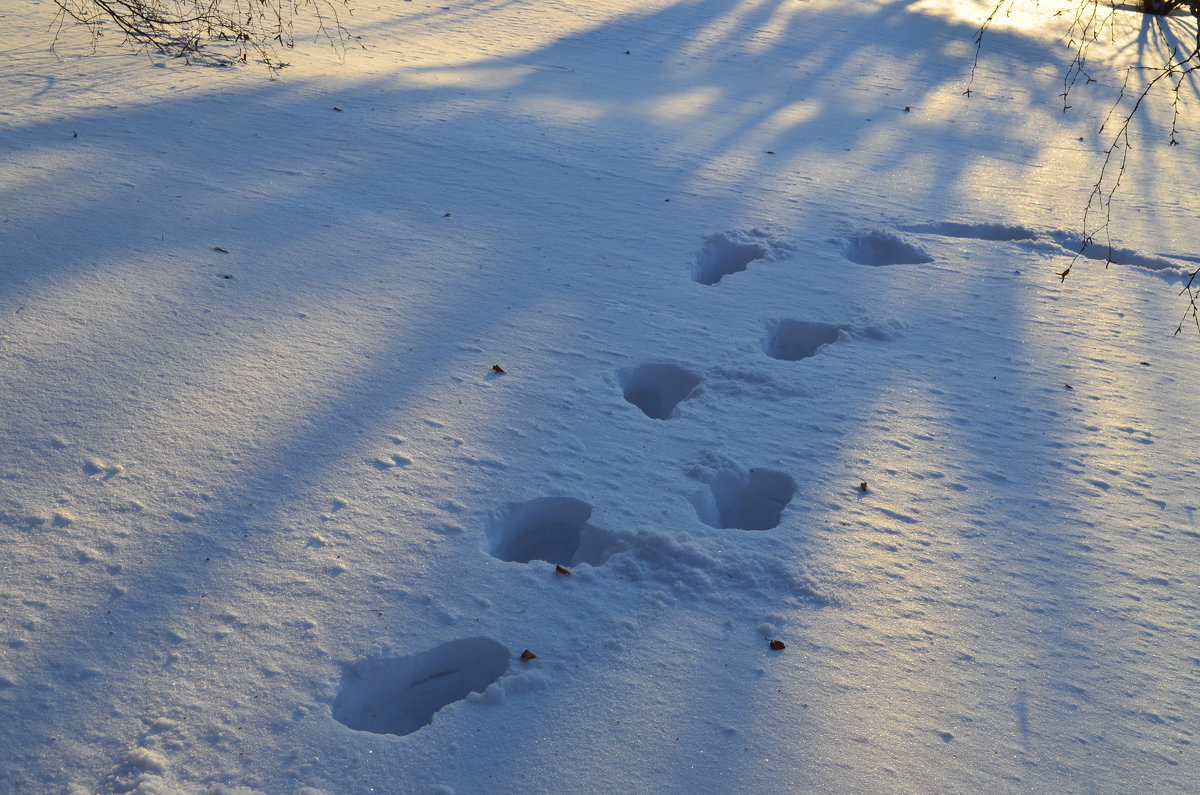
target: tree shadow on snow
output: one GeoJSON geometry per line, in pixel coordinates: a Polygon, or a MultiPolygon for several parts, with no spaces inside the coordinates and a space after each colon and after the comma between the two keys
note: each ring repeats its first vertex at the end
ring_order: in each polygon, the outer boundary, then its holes
{"type": "MultiPolygon", "coordinates": [[[[68,387],[76,358],[101,357],[109,365],[88,398],[120,410],[91,413],[83,400],[65,399],[55,426],[9,436],[26,447],[50,432],[80,437],[93,447],[145,450],[144,478],[130,465],[131,494],[181,474],[178,496],[145,498],[149,511],[132,520],[112,515],[93,537],[123,561],[112,576],[123,592],[102,604],[98,601],[47,610],[40,641],[23,651],[28,676],[6,692],[27,702],[48,705],[38,672],[73,671],[73,693],[57,693],[52,710],[27,710],[6,723],[4,742],[16,758],[34,759],[63,730],[115,712],[130,736],[91,739],[89,764],[100,770],[120,756],[156,706],[139,695],[143,683],[171,676],[171,657],[204,659],[211,668],[255,666],[264,652],[274,661],[336,645],[334,657],[385,638],[424,637],[445,621],[435,602],[403,594],[407,578],[434,593],[458,587],[483,554],[480,539],[469,531],[435,544],[427,531],[434,525],[457,526],[462,509],[437,494],[380,481],[391,507],[420,528],[359,528],[331,513],[327,485],[360,464],[370,476],[388,474],[361,462],[365,437],[382,443],[396,428],[447,445],[460,427],[502,450],[536,390],[497,397],[478,417],[457,416],[450,384],[493,354],[487,340],[549,312],[581,326],[596,312],[585,295],[548,309],[536,291],[506,291],[502,285],[528,275],[526,257],[545,257],[547,278],[588,278],[606,265],[550,229],[581,228],[597,181],[620,181],[629,206],[608,209],[625,227],[607,231],[616,261],[668,251],[709,232],[767,217],[797,233],[822,239],[840,222],[903,184],[907,203],[938,219],[952,216],[965,179],[981,153],[1034,162],[1036,138],[1008,124],[1014,106],[993,97],[971,107],[972,123],[921,121],[922,103],[960,90],[969,69],[974,26],[941,20],[903,3],[809,7],[733,0],[667,5],[510,57],[418,70],[422,77],[454,76],[445,86],[386,78],[337,89],[284,81],[131,106],[100,105],[67,121],[12,125],[10,152],[22,175],[0,190],[20,232],[5,231],[6,255],[19,264],[0,282],[0,306],[65,321],[70,315],[45,296],[76,291],[102,296],[108,313],[85,319],[102,332],[65,336],[61,356],[12,376],[33,395],[68,387]],[[385,594],[399,623],[379,627],[362,621],[364,581],[385,594]],[[184,434],[184,445],[196,458],[173,464],[160,453],[179,427],[215,434],[214,451],[184,434]],[[376,569],[350,569],[319,550],[361,543],[357,561],[377,560],[376,569]],[[273,609],[302,602],[327,635],[273,609]],[[572,200],[529,205],[541,184],[570,192],[572,200]],[[130,386],[150,374],[166,383],[143,401],[130,386]],[[422,164],[456,157],[459,168],[430,176],[422,164]],[[54,203],[44,200],[57,179],[76,186],[54,203]],[[934,153],[922,144],[932,123],[945,145],[934,153]],[[129,322],[114,322],[132,295],[139,299],[129,322]]],[[[907,363],[929,377],[955,438],[954,467],[988,471],[993,456],[1056,472],[1052,449],[1030,442],[1036,430],[979,426],[969,420],[982,386],[954,396],[939,364],[907,363]]],[[[704,790],[717,776],[731,785],[771,771],[751,756],[733,771],[691,764],[683,749],[713,740],[710,723],[679,726],[640,760],[647,786],[704,790]]],[[[1027,645],[1030,664],[1084,665],[1095,650],[1058,630],[1072,609],[1088,609],[1087,578],[1068,569],[1036,593],[1055,605],[1018,625],[1040,639],[1027,645]]],[[[1058,536],[1025,533],[1015,545],[995,522],[968,539],[1019,578],[1056,547],[1058,536]]],[[[511,727],[512,762],[497,767],[493,784],[504,790],[531,778],[522,752],[575,718],[566,710],[511,727]]],[[[1009,389],[1042,407],[1037,429],[1061,422],[1068,401],[1015,363],[1005,369],[1009,389]]],[[[731,679],[745,713],[723,717],[728,725],[754,726],[776,696],[752,679],[731,679]]],[[[892,385],[907,384],[902,361],[878,361],[871,390],[841,410],[870,414],[892,385]]],[[[1063,59],[1018,37],[998,32],[988,42],[997,51],[1011,45],[1028,57],[1030,68],[1060,74],[1063,59]]],[[[204,726],[220,721],[204,710],[207,682],[181,682],[179,713],[204,726]]],[[[483,502],[495,487],[516,487],[534,463],[483,475],[468,489],[483,502]]],[[[836,738],[863,729],[828,703],[813,724],[836,738]]],[[[817,471],[796,459],[799,503],[820,504],[822,488],[817,471]]],[[[1057,517],[1069,471],[1029,486],[1057,517]]],[[[528,350],[541,351],[581,329],[530,326],[528,350]]],[[[987,296],[995,318],[1026,312],[1025,299],[997,288],[987,296]]],[[[450,11],[456,22],[483,21],[512,3],[474,3],[450,11]]],[[[440,16],[436,10],[362,32],[369,40],[440,16]]],[[[363,762],[362,774],[389,780],[391,756],[363,762]]],[[[798,534],[795,554],[821,553],[832,542],[798,534]]],[[[964,504],[993,517],[1008,507],[985,497],[964,504]]],[[[1006,352],[1019,360],[1021,328],[1012,327],[1006,352]]],[[[587,424],[566,410],[554,415],[566,430],[587,424]]],[[[72,541],[47,542],[44,554],[70,554],[72,541]]],[[[692,692],[712,691],[698,664],[692,692]]],[[[441,467],[469,466],[441,451],[441,467]]],[[[628,299],[621,278],[611,295],[628,299]]]]}

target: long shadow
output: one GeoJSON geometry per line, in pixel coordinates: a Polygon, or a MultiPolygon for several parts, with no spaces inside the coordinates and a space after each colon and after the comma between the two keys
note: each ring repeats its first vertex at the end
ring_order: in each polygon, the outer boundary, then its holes
{"type": "MultiPolygon", "coordinates": [[[[714,114],[728,115],[736,120],[728,134],[715,140],[705,142],[706,146],[696,148],[694,159],[685,164],[692,169],[699,169],[712,159],[737,146],[744,135],[764,124],[784,105],[782,101],[763,109],[754,108],[747,110],[739,103],[723,100],[726,104],[718,103],[709,107],[714,114]]],[[[676,75],[665,69],[646,80],[646,85],[656,87],[665,83],[682,89],[697,83],[702,84],[704,76],[709,73],[703,68],[699,68],[694,71],[682,71],[676,75]]],[[[849,71],[846,65],[852,58],[853,48],[844,46],[844,41],[838,40],[828,46],[834,55],[821,59],[815,59],[820,66],[815,71],[837,74],[841,71],[849,71]]],[[[561,48],[561,56],[555,47],[537,54],[538,60],[560,65],[579,74],[585,67],[571,59],[570,55],[578,50],[587,50],[586,46],[580,43],[574,42],[561,48]]],[[[815,144],[807,126],[801,125],[789,129],[777,139],[800,148],[814,148],[824,146],[830,151],[846,149],[820,139],[815,144]]],[[[961,177],[961,172],[955,171],[955,163],[942,164],[943,170],[934,175],[941,181],[928,191],[929,196],[938,195],[943,188],[955,185],[961,177]]],[[[559,98],[561,86],[572,85],[559,74],[552,77],[532,76],[523,82],[528,84],[541,82],[546,85],[545,92],[559,98]]],[[[839,132],[845,134],[837,136],[837,143],[861,144],[867,134],[865,129],[851,129],[839,132]]],[[[967,431],[965,449],[977,448],[979,457],[993,442],[992,436],[977,439],[967,431]]],[[[674,59],[675,65],[684,60],[677,51],[667,49],[664,53],[653,49],[648,52],[650,60],[660,56],[664,61],[674,59]]],[[[1015,458],[1023,443],[1002,430],[999,438],[1008,440],[1009,459],[1015,458]]],[[[1005,317],[1005,312],[1012,311],[1015,316],[1020,313],[1007,301],[996,301],[994,308],[998,317],[1005,317]]],[[[882,392],[895,376],[886,371],[878,374],[877,391],[882,392]]],[[[993,142],[979,139],[978,131],[963,131],[963,141],[973,136],[978,148],[985,148],[993,142]]],[[[1022,554],[1011,558],[1011,567],[1018,572],[1030,562],[1022,554]]],[[[699,785],[712,771],[702,767],[698,769],[693,768],[699,785]]],[[[586,98],[594,98],[594,92],[577,92],[572,95],[573,101],[582,102],[586,98]]],[[[510,783],[522,781],[523,773],[514,762],[510,783]]],[[[530,738],[545,730],[543,721],[528,728],[530,738]]],[[[700,738],[693,736],[689,738],[675,738],[680,747],[687,747],[691,741],[700,738]]],[[[826,92],[841,91],[845,88],[835,83],[824,87],[826,92]]],[[[818,87],[804,86],[808,93],[821,94],[821,86],[818,80],[818,87]]],[[[886,13],[881,12],[880,25],[895,21],[886,13]]],[[[964,466],[981,466],[982,457],[967,462],[963,461],[964,466]]],[[[1014,151],[1018,151],[1029,142],[1018,140],[1012,144],[1014,151]]],[[[994,119],[998,122],[1003,120],[1004,110],[996,109],[994,119]]],[[[509,65],[519,65],[528,59],[524,54],[520,60],[513,59],[509,65]]],[[[706,16],[715,16],[716,8],[710,3],[706,16]]],[[[1059,485],[1056,481],[1050,480],[1045,487],[1051,490],[1059,485]]],[[[1078,591],[1070,589],[1071,599],[1079,600],[1078,591]]],[[[1042,465],[1052,464],[1051,458],[1038,459],[1042,465]]],[[[1039,387],[1030,385],[1030,393],[1044,391],[1039,387]]],[[[1052,547],[1057,543],[1055,539],[1046,539],[1047,546],[1052,547]]],[[[821,117],[817,116],[811,127],[820,126],[821,117]]],[[[505,86],[506,95],[515,90],[510,86],[505,86]]],[[[680,770],[678,765],[668,765],[674,772],[680,770]]],[[[705,689],[698,684],[692,688],[699,692],[705,689]]],[[[818,479],[814,477],[802,482],[813,483],[818,479]]],[[[817,493],[811,490],[807,496],[815,498],[817,493]]],[[[1046,619],[1048,625],[1056,619],[1052,616],[1046,619]]],[[[601,113],[600,124],[606,119],[606,114],[601,113]]],[[[1005,554],[1012,556],[1013,550],[1007,548],[1005,554]]],[[[636,91],[632,99],[635,103],[639,97],[636,91]]],[[[730,39],[737,40],[736,29],[730,39]]],[[[952,413],[961,414],[960,406],[952,413]]],[[[1049,650],[1047,654],[1056,654],[1057,650],[1049,650]]],[[[470,72],[473,67],[468,66],[463,69],[470,72]]],[[[1054,59],[1047,59],[1049,63],[1054,63],[1054,59]]],[[[671,29],[663,24],[662,29],[671,29]]],[[[735,60],[731,55],[726,60],[735,60]]],[[[630,33],[637,33],[636,27],[630,33]]],[[[1004,548],[1004,541],[998,545],[1004,548]]],[[[989,510],[997,510],[994,505],[989,510]]],[[[714,57],[713,62],[720,60],[714,57]]],[[[964,35],[969,31],[963,30],[964,35]]]]}
{"type": "MultiPolygon", "coordinates": [[[[680,136],[683,152],[663,152],[661,166],[699,175],[730,161],[764,181],[740,186],[763,194],[793,186],[797,172],[835,163],[849,166],[851,173],[910,173],[935,182],[921,188],[928,197],[952,196],[968,160],[910,163],[914,147],[893,142],[917,141],[923,133],[922,100],[965,82],[966,65],[960,56],[932,46],[914,52],[905,48],[908,33],[919,29],[941,44],[968,41],[974,31],[968,24],[935,23],[931,32],[929,18],[909,10],[910,3],[883,4],[869,9],[785,13],[779,4],[759,3],[734,25],[712,24],[682,35],[649,31],[677,31],[686,19],[723,20],[739,5],[712,0],[699,7],[673,6],[657,14],[565,39],[532,54],[486,58],[457,67],[429,67],[431,73],[483,74],[490,70],[522,70],[534,60],[559,67],[562,71],[532,70],[492,93],[498,101],[522,97],[595,110],[587,124],[630,141],[664,128],[680,136]],[[894,106],[845,109],[873,82],[891,83],[894,106]],[[730,91],[722,83],[730,75],[770,75],[768,80],[748,80],[751,90],[730,91]],[[691,118],[706,119],[719,134],[701,139],[687,136],[691,118]],[[763,21],[778,15],[787,19],[764,43],[757,34],[763,21]],[[864,47],[862,30],[893,30],[896,35],[864,47]],[[818,27],[827,32],[809,48],[789,44],[794,41],[811,42],[810,31],[818,27]],[[835,122],[823,109],[838,107],[835,122]],[[628,56],[616,43],[628,42],[628,56]],[[675,110],[678,120],[662,116],[675,110]]],[[[1010,106],[986,104],[976,126],[938,130],[967,149],[1027,159],[1033,142],[1011,127],[1010,106]]],[[[994,50],[1017,50],[1036,65],[1066,67],[1059,57],[1008,33],[997,33],[994,50]]]]}
{"type": "MultiPolygon", "coordinates": [[[[334,561],[300,566],[295,579],[253,583],[255,571],[289,568],[290,543],[309,531],[281,535],[279,528],[316,520],[323,493],[360,459],[363,435],[385,437],[399,416],[414,420],[444,386],[448,372],[417,359],[455,354],[455,341],[483,336],[536,312],[543,293],[505,288],[505,278],[528,278],[522,257],[547,256],[552,276],[597,281],[603,274],[576,272],[569,239],[549,241],[546,228],[588,227],[589,203],[629,199],[630,207],[596,214],[628,222],[628,230],[606,230],[611,257],[656,261],[613,285],[613,300],[655,301],[680,285],[659,283],[699,230],[756,221],[767,214],[791,228],[845,224],[857,209],[850,181],[809,184],[801,206],[784,202],[806,167],[848,161],[854,174],[922,174],[911,201],[936,217],[946,215],[975,152],[1000,150],[1027,159],[1031,139],[997,131],[1012,111],[997,102],[949,139],[965,156],[918,161],[896,142],[923,137],[903,112],[955,84],[969,64],[931,46],[911,53],[901,44],[919,30],[942,42],[969,41],[974,29],[917,14],[907,2],[862,9],[785,12],[783,3],[761,3],[740,17],[734,0],[709,0],[615,22],[528,53],[432,70],[460,75],[474,101],[462,106],[458,88],[422,88],[381,80],[336,90],[289,84],[190,97],[133,110],[101,108],[71,120],[83,140],[98,140],[89,165],[68,170],[82,179],[90,167],[111,174],[124,158],[132,187],[97,182],[76,193],[67,206],[38,203],[52,181],[31,170],[24,185],[3,192],[6,205],[25,208],[21,232],[6,231],[4,243],[24,265],[8,272],[0,291],[6,317],[21,303],[47,312],[53,295],[38,279],[64,291],[104,273],[151,272],[154,258],[175,259],[156,279],[173,306],[213,308],[217,319],[242,320],[270,290],[282,305],[360,307],[333,324],[355,348],[300,413],[285,406],[303,394],[270,377],[261,383],[275,402],[268,412],[253,408],[253,389],[228,377],[231,353],[270,366],[253,344],[305,333],[287,312],[263,313],[260,339],[232,341],[213,351],[186,342],[188,330],[153,314],[109,342],[86,340],[92,352],[135,351],[112,359],[119,373],[132,378],[182,347],[208,381],[179,376],[159,395],[181,403],[210,396],[229,380],[248,401],[258,441],[213,485],[191,468],[193,496],[159,500],[131,529],[152,537],[115,577],[126,593],[104,604],[56,606],[42,646],[30,650],[8,699],[47,706],[6,723],[4,745],[23,764],[8,775],[26,790],[46,781],[35,760],[67,727],[118,711],[134,736],[139,717],[153,708],[138,696],[139,684],[170,671],[169,655],[192,654],[211,667],[250,665],[263,650],[274,662],[309,645],[285,618],[247,618],[297,600],[321,600],[316,570],[338,572],[334,561]],[[881,71],[899,62],[915,80],[894,82],[895,108],[855,107],[836,128],[821,113],[870,89],[851,78],[872,63],[881,71]],[[46,695],[35,671],[125,671],[116,678],[83,678],[75,692],[46,695]],[[410,284],[418,297],[390,316],[362,281],[394,296],[410,284]],[[703,121],[728,120],[711,138],[688,138],[697,89],[703,121]],[[254,156],[219,144],[254,134],[280,143],[254,156]],[[460,162],[430,185],[419,165],[452,156],[460,162]],[[454,236],[453,262],[484,267],[446,272],[436,247],[454,236]],[[565,183],[573,201],[517,205],[565,183]],[[683,196],[690,217],[666,216],[663,199],[683,196]],[[774,76],[747,97],[742,88],[751,72],[774,76]],[[893,38],[863,40],[860,25],[895,30],[893,38]],[[509,75],[499,88],[471,81],[495,69],[509,75]],[[471,173],[489,173],[492,196],[474,186],[471,173]],[[172,134],[157,144],[136,131],[167,128],[172,134]],[[788,20],[764,39],[754,36],[777,16],[788,20]],[[170,652],[152,630],[180,635],[170,652]],[[161,236],[172,236],[182,248],[163,253],[161,236]],[[845,209],[818,218],[815,205],[845,209]],[[236,298],[241,283],[254,284],[252,295],[236,298]],[[719,31],[692,26],[725,19],[719,31]],[[661,187],[672,196],[637,195],[661,187]],[[602,181],[626,186],[586,190],[602,181]],[[814,44],[797,54],[793,39],[814,44]],[[345,331],[360,322],[370,333],[345,331]],[[97,636],[98,621],[114,635],[97,636]]],[[[311,607],[356,628],[326,642],[337,660],[354,655],[370,635],[397,638],[439,624],[437,604],[395,601],[386,608],[401,626],[378,632],[357,618],[363,576],[383,593],[415,574],[444,596],[480,558],[480,538],[472,528],[430,549],[424,566],[377,563],[371,575],[342,570],[327,581],[346,604],[311,607]]],[[[505,754],[491,748],[498,788],[530,778],[512,748],[531,748],[573,716],[563,709],[510,730],[505,754]]],[[[337,751],[363,762],[356,773],[379,782],[397,780],[396,759],[409,759],[388,739],[346,735],[337,751]]],[[[16,128],[24,158],[78,144],[57,120],[16,128]]],[[[667,636],[672,611],[645,604],[650,588],[625,596],[625,609],[640,612],[642,637],[667,636]]],[[[473,475],[477,494],[496,484],[516,487],[537,465],[534,442],[508,442],[523,462],[512,474],[473,475]]],[[[867,411],[889,385],[903,383],[898,364],[879,360],[861,404],[839,405],[838,412],[867,411]]],[[[396,500],[423,519],[457,525],[461,517],[418,488],[396,500]]],[[[173,406],[142,407],[113,381],[103,396],[151,416],[160,430],[188,417],[173,406]]],[[[72,405],[59,425],[80,424],[95,444],[127,434],[114,413],[106,428],[72,405]]],[[[584,435],[593,421],[563,406],[539,415],[565,435],[584,435]]],[[[997,441],[964,424],[962,465],[977,466],[997,441]]],[[[376,528],[365,546],[374,551],[409,552],[415,536],[376,528]]],[[[128,746],[129,738],[102,738],[88,752],[98,773],[128,746]]],[[[818,467],[794,461],[804,501],[821,503],[818,467]]],[[[193,718],[214,682],[182,684],[193,718]]],[[[507,4],[491,3],[456,11],[464,22],[481,19],[507,4]]],[[[517,616],[494,616],[496,636],[519,637],[517,616]]],[[[707,724],[657,747],[678,749],[707,736],[707,724]]],[[[501,401],[489,409],[501,426],[525,408],[501,401]]],[[[752,727],[755,687],[746,684],[746,712],[726,720],[752,727]]],[[[1021,312],[1021,301],[996,293],[995,316],[1021,312]]],[[[494,568],[480,580],[497,590],[513,570],[494,568]]],[[[513,600],[532,611],[545,592],[532,588],[513,600]]],[[[305,739],[326,737],[329,727],[315,722],[297,731],[305,739]]],[[[604,619],[596,606],[585,608],[616,635],[623,615],[604,619]]],[[[423,747],[411,757],[450,762],[445,752],[423,747]]],[[[1043,66],[1063,67],[1057,58],[1027,44],[1043,66]]],[[[394,35],[419,19],[405,18],[373,35],[394,35]]],[[[819,549],[825,542],[796,539],[797,556],[819,549]]],[[[27,374],[31,387],[55,383],[54,373],[27,374]]],[[[223,418],[217,411],[200,414],[205,428],[219,429],[223,418]]],[[[701,766],[685,777],[698,788],[712,771],[701,766]]],[[[1005,452],[1016,457],[1022,442],[1002,433],[1005,452]]],[[[142,445],[162,444],[164,436],[133,432],[142,445]]],[[[678,777],[679,770],[658,769],[647,760],[646,774],[678,777]]],[[[1056,597],[1086,602],[1072,586],[1056,597]]],[[[350,551],[347,558],[368,568],[367,555],[350,551]]],[[[232,711],[251,712],[245,695],[232,711]]],[[[503,433],[479,436],[505,445],[503,433]]],[[[601,443],[617,450],[631,438],[601,443]]],[[[428,769],[406,774],[423,783],[428,769]]]]}
{"type": "MultiPolygon", "coordinates": [[[[167,200],[143,215],[119,185],[96,184],[77,202],[23,226],[6,277],[6,314],[16,319],[58,316],[63,291],[95,290],[92,307],[127,310],[114,290],[150,298],[150,310],[135,308],[122,324],[100,316],[103,339],[87,332],[51,358],[45,349],[32,353],[23,379],[33,394],[85,370],[71,363],[76,356],[101,358],[110,372],[92,383],[87,400],[123,406],[91,417],[86,405],[67,402],[12,450],[34,444],[41,433],[60,431],[88,447],[147,451],[141,469],[129,466],[127,492],[181,479],[193,481],[174,495],[146,500],[150,508],[132,520],[110,512],[91,541],[120,561],[86,598],[64,605],[51,584],[41,607],[50,627],[20,653],[18,683],[5,694],[15,702],[36,705],[5,724],[5,754],[30,764],[7,769],[11,785],[31,791],[46,784],[47,771],[35,759],[99,711],[121,714],[129,736],[96,738],[81,753],[98,773],[115,766],[139,732],[139,682],[169,676],[179,653],[206,658],[213,665],[252,665],[256,639],[222,650],[213,635],[265,624],[248,601],[270,616],[272,597],[287,601],[296,588],[314,597],[310,566],[301,566],[292,588],[255,577],[253,570],[286,572],[303,541],[280,530],[313,510],[331,474],[368,463],[352,453],[365,434],[382,436],[400,406],[422,402],[446,376],[429,359],[460,355],[460,345],[529,312],[538,291],[496,293],[514,259],[493,236],[460,231],[455,242],[440,241],[441,205],[410,206],[412,188],[381,171],[379,157],[355,161],[327,148],[343,140],[325,127],[297,123],[329,105],[267,87],[275,115],[253,129],[290,143],[251,163],[221,145],[239,126],[191,129],[156,153],[125,143],[112,146],[152,183],[183,178],[180,209],[167,200]],[[140,251],[160,230],[165,224],[201,262],[172,263],[170,254],[140,251]],[[406,215],[410,227],[363,217],[363,206],[344,200],[366,188],[378,192],[380,209],[406,215]],[[309,374],[304,383],[288,386],[289,355],[304,355],[311,365],[328,367],[335,380],[309,374]],[[198,423],[219,439],[238,462],[208,456],[185,426],[198,423]],[[180,429],[200,466],[175,465],[153,453],[170,450],[180,429]],[[155,389],[157,405],[145,405],[129,388],[156,371],[169,385],[155,389]],[[376,284],[413,298],[394,311],[360,283],[376,284]],[[359,343],[338,362],[319,352],[340,339],[359,343]],[[48,692],[46,674],[80,680],[72,692],[48,692]],[[219,339],[224,323],[256,332],[254,339],[219,339]],[[236,181],[247,200],[227,202],[222,180],[236,181]],[[180,214],[193,213],[204,218],[180,234],[180,214]],[[237,411],[232,416],[212,399],[222,390],[237,411]],[[93,207],[122,202],[118,211],[99,216],[93,207]],[[321,177],[298,190],[277,183],[321,177]],[[261,192],[242,185],[271,177],[261,192]],[[382,235],[364,241],[364,222],[382,235]],[[212,253],[213,242],[223,243],[233,254],[212,253]],[[260,367],[271,374],[261,380],[246,374],[260,367]],[[195,150],[196,135],[217,144],[195,150]],[[437,219],[415,236],[422,216],[437,219]],[[314,318],[326,323],[323,329],[304,328],[314,318]],[[438,260],[451,254],[458,271],[438,260]]],[[[119,124],[126,130],[171,128],[170,120],[200,121],[207,104],[264,101],[262,97],[217,94],[200,103],[190,99],[74,121],[86,130],[119,124]]],[[[16,513],[9,541],[67,555],[71,544],[42,532],[32,538],[16,513]]],[[[35,183],[9,194],[14,202],[28,202],[47,186],[35,183]]],[[[81,490],[58,461],[45,468],[51,477],[81,490]]],[[[30,139],[62,133],[58,124],[21,131],[30,139]]],[[[508,234],[534,236],[511,218],[508,234]]],[[[419,146],[404,141],[406,157],[420,157],[419,146]]],[[[6,424],[16,432],[18,417],[10,413],[6,424]]]]}

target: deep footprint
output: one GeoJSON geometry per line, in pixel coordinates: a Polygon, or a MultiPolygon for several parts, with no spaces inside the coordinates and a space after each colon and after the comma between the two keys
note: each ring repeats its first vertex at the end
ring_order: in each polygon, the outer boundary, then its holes
{"type": "Polygon", "coordinates": [[[489,553],[503,561],[527,563],[536,559],[563,566],[589,565],[600,566],[616,551],[611,534],[588,524],[593,509],[589,504],[578,499],[563,497],[547,497],[520,503],[510,503],[492,514],[486,532],[486,545],[489,553]]]}
{"type": "Polygon", "coordinates": [[[707,237],[702,248],[696,253],[692,271],[694,281],[706,285],[715,285],[725,276],[746,270],[750,263],[768,256],[771,252],[770,244],[760,230],[751,230],[747,232],[725,232],[715,233],[707,237]]]}
{"type": "Polygon", "coordinates": [[[693,502],[700,520],[709,526],[721,529],[768,530],[778,526],[784,509],[790,502],[796,491],[795,481],[785,473],[761,468],[747,471],[724,469],[715,473],[708,489],[694,496],[693,502]]]}
{"type": "Polygon", "coordinates": [[[763,340],[763,349],[768,356],[779,360],[796,361],[813,356],[823,347],[839,341],[841,334],[847,327],[817,322],[785,319],[768,322],[766,335],[763,340]]]}
{"type": "Polygon", "coordinates": [[[625,400],[639,408],[648,418],[664,420],[677,416],[676,406],[691,395],[702,379],[694,373],[676,365],[661,363],[651,363],[620,370],[618,376],[625,400]]]}
{"type": "Polygon", "coordinates": [[[431,723],[435,714],[444,707],[473,693],[481,692],[501,677],[507,669],[511,655],[507,649],[489,638],[477,637],[449,642],[431,650],[410,656],[396,657],[380,656],[359,660],[346,670],[332,706],[333,718],[352,729],[384,734],[408,735],[431,723]]]}
{"type": "Polygon", "coordinates": [[[846,258],[860,265],[875,266],[885,266],[901,264],[921,264],[933,262],[933,258],[924,251],[891,232],[872,230],[848,236],[843,240],[843,251],[846,258]]]}

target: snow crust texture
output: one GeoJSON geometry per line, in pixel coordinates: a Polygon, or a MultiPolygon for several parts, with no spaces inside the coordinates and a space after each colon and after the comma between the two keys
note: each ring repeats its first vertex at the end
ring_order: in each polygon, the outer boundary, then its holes
{"type": "Polygon", "coordinates": [[[449,642],[430,650],[409,656],[376,656],[357,661],[346,671],[332,706],[333,718],[354,730],[385,734],[408,735],[429,724],[439,710],[474,693],[480,693],[501,678],[508,666],[511,655],[505,647],[490,638],[476,637],[449,642]]]}

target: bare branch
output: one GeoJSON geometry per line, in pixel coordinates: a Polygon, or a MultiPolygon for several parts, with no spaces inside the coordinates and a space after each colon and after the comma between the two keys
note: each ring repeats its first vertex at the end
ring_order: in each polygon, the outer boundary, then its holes
{"type": "MultiPolygon", "coordinates": [[[[1122,185],[1133,148],[1133,123],[1152,92],[1165,85],[1171,93],[1171,121],[1167,137],[1169,146],[1180,146],[1179,124],[1185,84],[1200,68],[1200,0],[1139,0],[1138,10],[1153,16],[1165,39],[1169,37],[1164,16],[1186,5],[1197,22],[1194,46],[1187,52],[1174,47],[1161,67],[1139,64],[1127,67],[1117,98],[1106,114],[1099,130],[1100,134],[1110,133],[1099,172],[1082,213],[1080,246],[1068,266],[1057,274],[1063,282],[1081,257],[1102,237],[1107,250],[1105,257],[1106,266],[1113,262],[1112,229],[1114,200],[1122,185]]],[[[1072,58],[1063,79],[1063,112],[1070,109],[1069,96],[1082,79],[1085,84],[1095,82],[1087,70],[1090,47],[1106,32],[1115,38],[1117,34],[1115,20],[1119,5],[1099,0],[1079,0],[1065,36],[1072,58]]],[[[1188,306],[1176,332],[1180,332],[1190,316],[1200,334],[1200,288],[1197,269],[1179,294],[1187,296],[1188,306]]],[[[1002,8],[1014,0],[998,0],[975,36],[976,52],[965,94],[970,97],[979,61],[983,37],[1002,8]]]]}
{"type": "Polygon", "coordinates": [[[119,34],[123,42],[137,50],[185,59],[189,63],[222,65],[259,60],[274,74],[286,65],[280,58],[280,50],[293,48],[295,42],[294,23],[297,17],[307,15],[315,19],[317,36],[326,40],[341,54],[352,38],[342,23],[342,15],[350,13],[349,0],[54,0],[58,8],[54,23],[54,42],[58,40],[64,26],[71,23],[82,25],[88,29],[95,45],[111,29],[119,34]]]}

